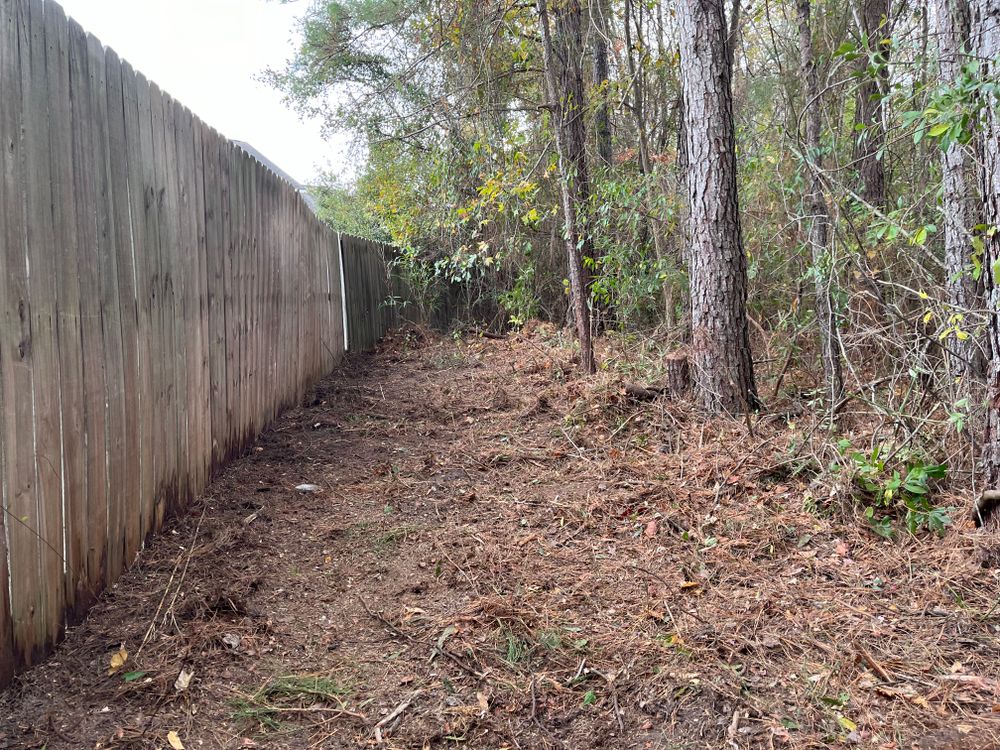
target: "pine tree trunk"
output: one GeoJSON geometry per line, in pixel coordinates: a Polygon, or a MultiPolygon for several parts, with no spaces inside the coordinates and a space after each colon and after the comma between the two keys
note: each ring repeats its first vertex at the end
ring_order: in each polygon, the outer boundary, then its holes
{"type": "Polygon", "coordinates": [[[735,145],[730,71],[727,58],[727,30],[723,5],[719,0],[679,0],[678,9],[687,159],[687,183],[690,212],[691,363],[697,400],[706,411],[738,413],[759,406],[753,368],[746,311],[747,285],[747,261],[743,246],[737,195],[735,145]]]}
{"type": "Polygon", "coordinates": [[[821,182],[822,158],[820,97],[813,49],[812,30],[810,18],[811,0],[797,0],[800,52],[800,71],[805,99],[803,112],[805,121],[805,148],[809,179],[809,191],[805,202],[808,213],[807,241],[810,247],[815,285],[817,322],[819,329],[826,388],[826,399],[831,411],[843,396],[843,383],[839,329],[831,286],[835,277],[830,250],[830,220],[821,182]]]}
{"type": "MultiPolygon", "coordinates": [[[[988,491],[1000,489],[1000,287],[998,283],[996,265],[1000,260],[1000,234],[983,237],[985,250],[983,261],[987,310],[989,314],[988,333],[991,353],[988,376],[987,420],[982,459],[986,480],[985,486],[988,491]]],[[[982,126],[981,139],[982,161],[979,173],[979,181],[983,203],[984,223],[991,226],[1000,226],[1000,102],[995,95],[986,94],[992,98],[982,110],[982,126]]],[[[1000,72],[997,60],[1000,55],[1000,0],[972,0],[970,7],[972,11],[974,55],[982,62],[982,76],[984,80],[994,79],[1000,72]]],[[[993,529],[1000,525],[1000,514],[984,509],[985,520],[993,529]]]]}
{"type": "Polygon", "coordinates": [[[861,83],[857,92],[855,121],[864,127],[855,143],[854,159],[858,169],[862,185],[862,198],[872,205],[881,208],[885,206],[886,196],[885,159],[878,156],[885,144],[885,126],[883,120],[883,98],[887,92],[889,47],[880,43],[889,33],[882,24],[889,14],[889,0],[861,0],[860,16],[858,21],[861,32],[866,36],[871,56],[862,57],[861,83]],[[866,68],[876,65],[875,76],[871,75],[866,68]]]}
{"type": "MultiPolygon", "coordinates": [[[[975,280],[967,271],[972,256],[971,227],[976,224],[968,181],[971,165],[961,144],[953,143],[941,156],[942,184],[942,206],[944,217],[945,255],[945,269],[949,303],[958,315],[982,306],[982,283],[975,280]]],[[[946,85],[956,82],[961,73],[963,47],[967,52],[969,41],[969,10],[967,0],[935,0],[935,35],[938,41],[941,82],[946,85]]],[[[982,377],[986,371],[986,361],[979,343],[971,336],[963,341],[956,338],[949,341],[948,348],[955,356],[949,356],[949,369],[954,377],[982,377]]]]}
{"type": "Polygon", "coordinates": [[[548,0],[536,0],[542,39],[546,82],[559,161],[571,300],[581,354],[581,368],[589,374],[595,371],[588,304],[588,275],[581,259],[589,244],[579,223],[579,209],[589,192],[586,156],[585,102],[583,73],[581,65],[583,41],[582,13],[579,0],[558,0],[553,6],[555,37],[559,42],[558,53],[553,42],[553,33],[549,28],[548,0]]]}

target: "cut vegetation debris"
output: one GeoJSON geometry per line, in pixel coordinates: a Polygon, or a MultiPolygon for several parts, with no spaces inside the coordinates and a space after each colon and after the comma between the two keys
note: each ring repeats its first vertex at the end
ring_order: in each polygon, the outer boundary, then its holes
{"type": "MultiPolygon", "coordinates": [[[[168,736],[190,748],[825,748],[991,748],[1000,744],[1000,590],[997,573],[999,538],[956,513],[943,535],[897,524],[891,540],[880,536],[865,517],[866,489],[811,459],[806,437],[815,427],[772,412],[745,422],[699,420],[685,401],[630,399],[618,374],[579,380],[557,333],[545,327],[499,339],[444,340],[414,331],[387,341],[376,355],[355,358],[282,419],[216,481],[200,504],[158,536],[51,659],[21,678],[0,702],[0,748],[163,748],[168,736]],[[306,495],[292,488],[306,475],[329,491],[306,495]]],[[[968,507],[971,498],[929,477],[938,506],[968,507]]],[[[619,342],[603,341],[602,362],[622,355],[619,342]]]]}

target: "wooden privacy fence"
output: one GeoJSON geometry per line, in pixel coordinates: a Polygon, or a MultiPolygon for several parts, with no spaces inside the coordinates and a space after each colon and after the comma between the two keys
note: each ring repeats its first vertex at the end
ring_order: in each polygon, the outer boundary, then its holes
{"type": "Polygon", "coordinates": [[[392,249],[378,243],[346,235],[340,235],[345,278],[361,281],[346,288],[345,310],[350,323],[347,348],[350,352],[370,350],[387,330],[404,320],[402,313],[409,306],[403,304],[405,284],[394,270],[392,249]]]}
{"type": "Polygon", "coordinates": [[[241,451],[278,412],[300,400],[305,389],[337,363],[345,350],[344,289],[349,303],[347,328],[359,332],[352,348],[369,348],[396,319],[382,297],[389,287],[382,248],[329,232],[290,185],[206,125],[67,17],[56,3],[40,0],[0,0],[0,455],[3,512],[0,516],[0,687],[17,671],[38,661],[127,564],[168,513],[184,507],[226,461],[241,451]]]}

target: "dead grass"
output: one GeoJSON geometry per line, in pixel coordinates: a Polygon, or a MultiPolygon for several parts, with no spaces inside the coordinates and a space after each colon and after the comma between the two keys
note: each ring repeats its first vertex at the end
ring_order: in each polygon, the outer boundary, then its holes
{"type": "MultiPolygon", "coordinates": [[[[798,448],[814,425],[786,414],[765,414],[748,423],[702,420],[683,402],[630,403],[621,379],[655,378],[655,364],[618,358],[611,370],[586,381],[576,376],[569,344],[544,327],[502,340],[445,341],[421,333],[397,337],[319,385],[313,405],[289,413],[216,483],[200,506],[174,521],[54,656],[0,700],[0,748],[163,748],[167,731],[178,731],[187,748],[773,748],[1000,748],[998,539],[959,519],[943,539],[932,535],[884,540],[872,534],[844,492],[813,481],[817,460],[798,448]],[[133,655],[124,669],[146,672],[139,680],[107,675],[107,661],[122,642],[133,655]],[[189,689],[173,686],[182,667],[195,672],[189,689]],[[314,496],[292,491],[302,481],[322,487],[314,496]],[[238,648],[226,646],[225,635],[240,636],[238,648]]],[[[952,486],[950,502],[966,504],[968,496],[952,486]]]]}

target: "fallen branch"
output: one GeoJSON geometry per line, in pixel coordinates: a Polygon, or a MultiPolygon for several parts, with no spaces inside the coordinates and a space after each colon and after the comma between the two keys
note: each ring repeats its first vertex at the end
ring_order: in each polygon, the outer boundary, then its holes
{"type": "Polygon", "coordinates": [[[381,733],[382,728],[390,724],[400,717],[403,713],[413,702],[420,694],[419,689],[407,699],[401,703],[390,713],[375,725],[374,730],[375,741],[380,744],[384,741],[381,733]]]}

